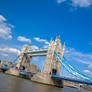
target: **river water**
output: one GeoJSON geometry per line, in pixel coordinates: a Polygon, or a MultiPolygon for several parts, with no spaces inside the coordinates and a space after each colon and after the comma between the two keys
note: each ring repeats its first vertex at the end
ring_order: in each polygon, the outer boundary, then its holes
{"type": "Polygon", "coordinates": [[[18,78],[14,76],[7,75],[0,73],[0,92],[92,92],[90,91],[86,91],[73,88],[66,87],[62,88],[53,87],[53,86],[44,85],[32,82],[31,81],[19,78],[18,78]]]}

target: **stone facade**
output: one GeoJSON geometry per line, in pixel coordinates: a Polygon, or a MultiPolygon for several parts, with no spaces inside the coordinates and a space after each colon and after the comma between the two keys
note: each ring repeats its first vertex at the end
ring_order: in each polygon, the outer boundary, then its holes
{"type": "Polygon", "coordinates": [[[11,68],[4,73],[14,75],[16,76],[19,76],[19,71],[17,69],[11,68]]]}
{"type": "Polygon", "coordinates": [[[56,51],[61,58],[63,57],[65,45],[63,47],[61,44],[60,37],[58,37],[58,39],[57,37],[55,41],[50,41],[50,43],[48,49],[46,60],[44,66],[43,72],[45,73],[49,73],[52,72],[52,69],[56,69],[57,70],[57,74],[60,75],[61,66],[60,62],[58,62],[54,53],[55,49],[56,51]]]}
{"type": "Polygon", "coordinates": [[[33,81],[44,84],[56,86],[61,87],[63,87],[63,85],[62,81],[55,80],[51,79],[51,76],[47,73],[39,72],[35,74],[31,79],[33,81]]]}

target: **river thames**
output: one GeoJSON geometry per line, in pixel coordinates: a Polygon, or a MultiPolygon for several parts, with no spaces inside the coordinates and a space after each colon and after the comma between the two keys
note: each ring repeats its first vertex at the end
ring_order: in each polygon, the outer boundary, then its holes
{"type": "Polygon", "coordinates": [[[0,92],[92,92],[90,91],[86,91],[73,88],[66,87],[62,88],[53,87],[53,86],[44,85],[32,82],[31,81],[19,78],[18,78],[14,76],[7,75],[0,73],[0,92]]]}

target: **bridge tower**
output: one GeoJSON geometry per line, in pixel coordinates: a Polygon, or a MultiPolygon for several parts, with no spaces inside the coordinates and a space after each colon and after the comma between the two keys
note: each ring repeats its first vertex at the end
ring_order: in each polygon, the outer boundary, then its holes
{"type": "Polygon", "coordinates": [[[23,47],[20,54],[17,65],[15,66],[19,68],[17,69],[19,69],[21,65],[25,67],[26,68],[27,66],[28,68],[30,64],[30,60],[33,59],[27,54],[23,52],[28,51],[31,49],[31,45],[29,43],[28,47],[27,45],[23,46],[23,47]]]}
{"type": "Polygon", "coordinates": [[[62,58],[64,54],[65,45],[65,43],[63,47],[60,40],[60,37],[57,37],[55,41],[53,41],[51,40],[49,45],[46,59],[44,66],[43,72],[48,73],[52,72],[53,68],[54,69],[56,70],[58,75],[60,76],[61,66],[60,62],[58,62],[54,53],[55,49],[56,51],[61,58],[62,58]]]}

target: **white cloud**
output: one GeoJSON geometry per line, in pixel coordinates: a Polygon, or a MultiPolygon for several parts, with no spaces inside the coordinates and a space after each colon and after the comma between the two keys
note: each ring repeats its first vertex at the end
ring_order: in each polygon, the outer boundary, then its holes
{"type": "Polygon", "coordinates": [[[58,4],[59,2],[59,4],[65,1],[67,0],[56,0],[58,4]]]}
{"type": "Polygon", "coordinates": [[[89,70],[83,70],[83,72],[87,73],[91,73],[90,72],[89,70]]]}
{"type": "Polygon", "coordinates": [[[41,39],[38,37],[34,37],[35,40],[39,42],[46,42],[46,40],[45,39],[41,39]]]}
{"type": "Polygon", "coordinates": [[[6,21],[6,20],[1,14],[0,17],[0,22],[6,21]]]}
{"type": "Polygon", "coordinates": [[[84,53],[77,51],[73,48],[66,48],[65,52],[65,56],[67,59],[67,60],[71,61],[75,61],[80,62],[84,64],[88,65],[88,68],[92,68],[92,54],[84,53]]]}
{"type": "Polygon", "coordinates": [[[8,55],[9,54],[1,53],[0,52],[0,56],[2,56],[7,57],[8,55]]]}
{"type": "Polygon", "coordinates": [[[35,40],[38,42],[44,42],[45,44],[49,44],[49,43],[46,39],[42,39],[38,37],[34,37],[34,41],[35,40]]]}
{"type": "Polygon", "coordinates": [[[19,54],[18,55],[20,54],[20,50],[19,50],[15,48],[3,47],[5,48],[0,48],[0,54],[2,52],[7,53],[19,54]]]}
{"type": "MultiPolygon", "coordinates": [[[[19,50],[17,45],[17,48],[14,44],[14,47],[9,46],[5,44],[0,44],[0,60],[7,60],[13,62],[20,54],[20,48],[19,50]]],[[[18,60],[17,58],[16,62],[18,60]]]]}
{"type": "Polygon", "coordinates": [[[33,45],[32,44],[31,49],[39,49],[39,47],[35,45],[33,45]]]}
{"type": "Polygon", "coordinates": [[[39,57],[33,57],[33,61],[39,61],[39,57]]]}
{"type": "Polygon", "coordinates": [[[92,72],[89,70],[83,70],[84,73],[91,78],[92,78],[91,75],[92,77],[92,72]]]}
{"type": "Polygon", "coordinates": [[[48,48],[48,45],[44,45],[43,48],[48,48]]]}
{"type": "Polygon", "coordinates": [[[92,5],[92,0],[71,0],[72,2],[72,6],[77,7],[88,7],[92,5]]]}
{"type": "Polygon", "coordinates": [[[8,39],[12,39],[12,34],[11,36],[12,32],[11,31],[14,26],[5,22],[6,20],[1,14],[0,17],[0,38],[7,40],[8,39]]]}
{"type": "Polygon", "coordinates": [[[92,6],[92,0],[56,0],[58,4],[60,4],[64,2],[68,2],[69,3],[70,1],[71,6],[75,7],[76,8],[81,7],[79,8],[84,8],[92,6]]]}
{"type": "Polygon", "coordinates": [[[44,43],[48,45],[50,43],[47,41],[44,43]]]}
{"type": "Polygon", "coordinates": [[[22,36],[18,36],[17,39],[18,41],[25,42],[29,42],[30,44],[31,40],[27,38],[22,36]]]}

